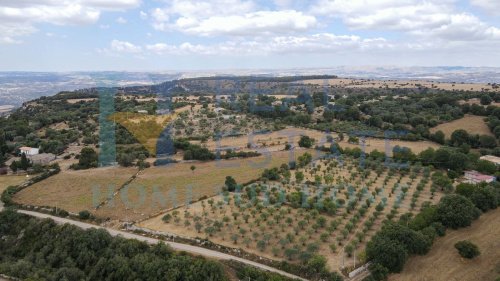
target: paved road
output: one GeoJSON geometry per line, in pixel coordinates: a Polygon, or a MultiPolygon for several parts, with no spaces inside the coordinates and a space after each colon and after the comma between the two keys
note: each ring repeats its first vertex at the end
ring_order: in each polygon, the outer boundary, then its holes
{"type": "MultiPolygon", "coordinates": [[[[224,260],[233,260],[268,271],[280,274],[287,277],[306,281],[308,280],[302,278],[280,270],[261,264],[234,256],[200,247],[190,245],[167,241],[146,237],[131,233],[102,227],[95,225],[69,219],[53,216],[46,214],[30,211],[20,210],[17,212],[39,218],[49,218],[53,220],[57,223],[63,224],[66,223],[85,229],[89,229],[93,228],[100,229],[104,229],[109,232],[113,236],[120,236],[129,239],[134,239],[151,244],[156,244],[163,241],[165,243],[175,250],[188,252],[197,255],[224,260]]],[[[3,205],[0,200],[0,212],[3,207],[3,205]]]]}

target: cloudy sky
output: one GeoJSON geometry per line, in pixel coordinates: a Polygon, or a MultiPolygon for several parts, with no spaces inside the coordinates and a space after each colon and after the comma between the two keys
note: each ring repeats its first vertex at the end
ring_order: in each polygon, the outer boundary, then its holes
{"type": "Polygon", "coordinates": [[[284,0],[265,1],[260,0],[0,0],[0,70],[37,70],[58,71],[81,70],[178,70],[313,67],[375,65],[416,66],[500,66],[500,0],[312,0],[308,1],[284,0]]]}

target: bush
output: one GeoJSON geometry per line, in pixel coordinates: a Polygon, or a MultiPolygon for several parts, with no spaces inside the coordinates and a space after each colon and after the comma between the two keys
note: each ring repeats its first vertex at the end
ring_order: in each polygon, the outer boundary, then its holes
{"type": "Polygon", "coordinates": [[[480,252],[477,246],[471,242],[466,240],[462,241],[457,242],[454,246],[458,251],[461,256],[468,259],[472,259],[480,255],[480,252]]]}
{"type": "Polygon", "coordinates": [[[91,216],[92,216],[90,212],[86,210],[82,210],[84,211],[79,212],[79,218],[83,220],[87,220],[91,218],[91,216]]]}

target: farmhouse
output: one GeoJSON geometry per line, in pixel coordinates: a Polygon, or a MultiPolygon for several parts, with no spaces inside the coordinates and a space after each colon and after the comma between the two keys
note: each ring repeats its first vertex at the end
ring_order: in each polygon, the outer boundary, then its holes
{"type": "Polygon", "coordinates": [[[473,170],[470,171],[465,171],[465,182],[468,183],[473,184],[477,184],[483,182],[490,183],[496,180],[494,176],[485,175],[473,170]]]}
{"type": "Polygon", "coordinates": [[[25,154],[26,156],[30,156],[39,154],[39,150],[38,148],[26,147],[20,147],[20,154],[25,154]]]}
{"type": "Polygon", "coordinates": [[[482,160],[483,160],[491,162],[495,164],[496,166],[500,166],[500,157],[498,157],[491,155],[486,155],[479,158],[482,160]]]}

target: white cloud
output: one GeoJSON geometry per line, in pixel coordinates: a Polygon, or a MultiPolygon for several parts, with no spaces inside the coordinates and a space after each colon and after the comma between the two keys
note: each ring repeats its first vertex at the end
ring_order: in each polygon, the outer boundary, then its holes
{"type": "Polygon", "coordinates": [[[146,12],[142,11],[140,11],[140,18],[144,20],[148,18],[148,14],[146,12]]]}
{"type": "Polygon", "coordinates": [[[232,0],[198,1],[187,0],[173,0],[167,7],[161,8],[157,8],[152,11],[153,25],[155,29],[164,31],[175,30],[190,34],[204,36],[230,35],[241,36],[257,36],[275,34],[287,34],[306,31],[318,26],[318,22],[314,16],[304,14],[303,12],[292,10],[282,10],[278,11],[258,10],[256,5],[252,1],[232,0]]]}
{"type": "Polygon", "coordinates": [[[305,54],[334,53],[348,51],[361,51],[380,48],[392,48],[392,45],[383,38],[376,38],[364,39],[357,36],[340,36],[329,33],[319,33],[319,34],[299,36],[280,36],[258,40],[244,40],[228,41],[211,45],[206,45],[186,43],[175,45],[160,43],[150,45],[146,45],[145,49],[154,53],[164,55],[185,55],[189,54],[206,55],[217,55],[234,56],[284,54],[305,54]]]}
{"type": "Polygon", "coordinates": [[[285,11],[261,11],[253,13],[249,13],[241,16],[215,16],[199,22],[185,18],[181,18],[176,21],[175,26],[179,29],[187,33],[206,36],[221,35],[256,35],[285,34],[300,31],[305,31],[317,26],[318,23],[314,17],[305,15],[301,12],[289,10],[285,11]]]}
{"type": "Polygon", "coordinates": [[[137,7],[141,4],[142,0],[81,0],[75,2],[80,2],[82,5],[89,6],[102,9],[117,10],[123,10],[137,7]]]}
{"type": "Polygon", "coordinates": [[[123,53],[138,53],[142,52],[142,48],[133,44],[129,42],[116,40],[113,40],[110,45],[110,51],[114,52],[123,53]]]}
{"type": "Polygon", "coordinates": [[[486,12],[491,14],[500,15],[500,1],[496,0],[470,0],[471,4],[485,10],[486,12]]]}
{"type": "Polygon", "coordinates": [[[0,42],[7,42],[13,40],[5,40],[10,37],[11,39],[28,35],[36,31],[34,26],[39,23],[47,23],[59,25],[83,25],[96,23],[103,11],[110,11],[123,10],[136,7],[141,4],[141,0],[77,0],[73,1],[69,0],[2,0],[0,11],[0,42]],[[21,26],[25,32],[16,32],[19,30],[18,26],[21,26]]]}
{"type": "Polygon", "coordinates": [[[117,23],[122,24],[126,24],[127,22],[127,20],[126,19],[122,17],[118,17],[116,20],[117,23]]]}
{"type": "Polygon", "coordinates": [[[23,42],[15,38],[31,34],[32,33],[36,32],[36,30],[33,26],[25,24],[3,23],[4,24],[0,24],[0,44],[17,44],[23,42]]]}
{"type": "Polygon", "coordinates": [[[320,0],[311,8],[311,12],[316,14],[341,18],[348,27],[355,29],[380,30],[390,30],[407,32],[413,34],[447,40],[453,40],[462,41],[499,39],[498,36],[499,29],[493,26],[488,25],[472,14],[456,11],[455,0],[379,0],[375,1],[359,0],[320,0]]]}

